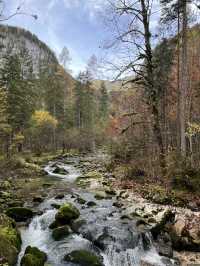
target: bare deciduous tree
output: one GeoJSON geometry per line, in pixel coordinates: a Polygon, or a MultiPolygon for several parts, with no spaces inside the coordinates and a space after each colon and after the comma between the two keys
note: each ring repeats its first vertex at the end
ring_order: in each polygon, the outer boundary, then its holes
{"type": "Polygon", "coordinates": [[[125,82],[137,83],[144,88],[146,100],[153,118],[153,130],[159,149],[159,158],[161,169],[165,170],[165,154],[161,131],[161,128],[159,116],[159,92],[155,84],[155,68],[153,60],[153,55],[151,25],[152,9],[154,2],[153,0],[119,0],[115,1],[109,0],[108,1],[113,12],[113,15],[111,20],[115,29],[114,41],[107,47],[110,48],[117,47],[117,50],[121,49],[122,60],[118,59],[119,65],[116,65],[116,68],[119,72],[117,78],[124,75],[132,73],[132,77],[125,82]]]}

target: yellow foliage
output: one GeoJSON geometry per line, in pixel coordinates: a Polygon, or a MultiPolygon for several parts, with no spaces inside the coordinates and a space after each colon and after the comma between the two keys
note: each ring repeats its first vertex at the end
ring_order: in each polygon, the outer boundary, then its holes
{"type": "Polygon", "coordinates": [[[194,123],[188,123],[188,126],[186,134],[187,136],[191,137],[199,133],[200,133],[200,124],[194,123]]]}
{"type": "Polygon", "coordinates": [[[16,134],[14,136],[14,142],[17,143],[23,143],[25,138],[24,135],[23,135],[20,133],[16,134]]]}
{"type": "Polygon", "coordinates": [[[35,112],[32,117],[32,119],[34,122],[36,126],[41,127],[48,125],[53,127],[56,128],[58,123],[57,119],[52,116],[48,111],[38,110],[40,111],[35,111],[35,112]]]}

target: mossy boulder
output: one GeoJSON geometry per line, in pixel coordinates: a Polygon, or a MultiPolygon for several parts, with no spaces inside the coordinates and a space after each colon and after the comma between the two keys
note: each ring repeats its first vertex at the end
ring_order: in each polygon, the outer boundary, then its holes
{"type": "Polygon", "coordinates": [[[19,232],[16,227],[15,222],[4,214],[1,214],[0,217],[0,258],[2,258],[4,262],[9,264],[10,265],[15,265],[17,260],[18,254],[20,250],[21,246],[21,238],[19,232]]]}
{"type": "Polygon", "coordinates": [[[52,233],[52,236],[55,241],[57,241],[61,240],[70,234],[70,229],[68,225],[64,225],[66,226],[62,226],[54,229],[52,233]]]}
{"type": "Polygon", "coordinates": [[[81,266],[103,266],[101,258],[94,254],[88,251],[84,250],[75,250],[68,254],[64,257],[64,261],[71,262],[77,264],[81,266]]]}
{"type": "Polygon", "coordinates": [[[34,195],[33,202],[36,203],[41,203],[45,200],[44,199],[42,196],[36,195],[35,197],[34,195]]]}
{"type": "Polygon", "coordinates": [[[61,205],[56,203],[52,203],[51,206],[52,207],[56,209],[58,209],[62,206],[61,205]]]}
{"type": "Polygon", "coordinates": [[[38,249],[39,248],[28,246],[25,251],[24,255],[21,261],[21,266],[44,266],[45,263],[47,259],[47,257],[46,253],[43,252],[38,249]]]}
{"type": "Polygon", "coordinates": [[[62,193],[61,193],[57,195],[56,194],[55,199],[62,199],[66,196],[62,193]]]}
{"type": "Polygon", "coordinates": [[[88,201],[90,202],[87,202],[87,206],[89,207],[93,207],[97,205],[96,202],[92,201],[88,201]]]}
{"type": "Polygon", "coordinates": [[[95,199],[99,200],[106,199],[111,199],[112,197],[112,196],[107,194],[107,193],[103,191],[100,191],[95,194],[95,199]]]}
{"type": "Polygon", "coordinates": [[[60,207],[57,214],[56,213],[55,220],[59,223],[60,223],[64,225],[65,224],[69,224],[72,220],[76,219],[80,216],[80,212],[79,211],[73,204],[70,203],[66,203],[60,207]]]}
{"type": "Polygon", "coordinates": [[[80,204],[83,205],[86,203],[86,200],[80,197],[77,197],[76,201],[80,204]]]}
{"type": "Polygon", "coordinates": [[[11,201],[7,203],[7,204],[9,208],[14,207],[23,207],[24,203],[22,200],[11,200],[11,201]]]}
{"type": "Polygon", "coordinates": [[[16,221],[17,222],[24,222],[33,217],[33,211],[31,209],[22,207],[13,207],[6,210],[6,215],[10,217],[16,221]]]}
{"type": "Polygon", "coordinates": [[[66,175],[70,173],[65,169],[61,167],[56,167],[53,171],[53,173],[62,175],[66,175]]]}

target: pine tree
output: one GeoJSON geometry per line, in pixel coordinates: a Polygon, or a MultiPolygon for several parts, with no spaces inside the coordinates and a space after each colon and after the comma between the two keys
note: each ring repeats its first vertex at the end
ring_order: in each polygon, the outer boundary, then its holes
{"type": "Polygon", "coordinates": [[[108,103],[109,99],[107,90],[105,84],[105,82],[102,82],[101,85],[100,92],[101,96],[100,94],[99,105],[99,113],[100,119],[101,119],[105,121],[108,115],[108,103]]]}
{"type": "Polygon", "coordinates": [[[9,154],[9,144],[11,129],[10,125],[8,123],[8,117],[7,100],[7,91],[4,89],[6,88],[0,88],[0,143],[2,147],[2,151],[4,152],[5,150],[8,158],[9,154]]]}

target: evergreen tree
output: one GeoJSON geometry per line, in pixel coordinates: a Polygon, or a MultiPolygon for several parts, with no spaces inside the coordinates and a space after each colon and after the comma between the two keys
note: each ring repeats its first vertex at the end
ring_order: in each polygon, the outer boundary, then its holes
{"type": "Polygon", "coordinates": [[[105,82],[102,82],[101,85],[100,92],[101,96],[100,94],[99,111],[100,120],[101,119],[106,120],[108,115],[108,103],[109,99],[107,90],[105,84],[105,82]]]}

